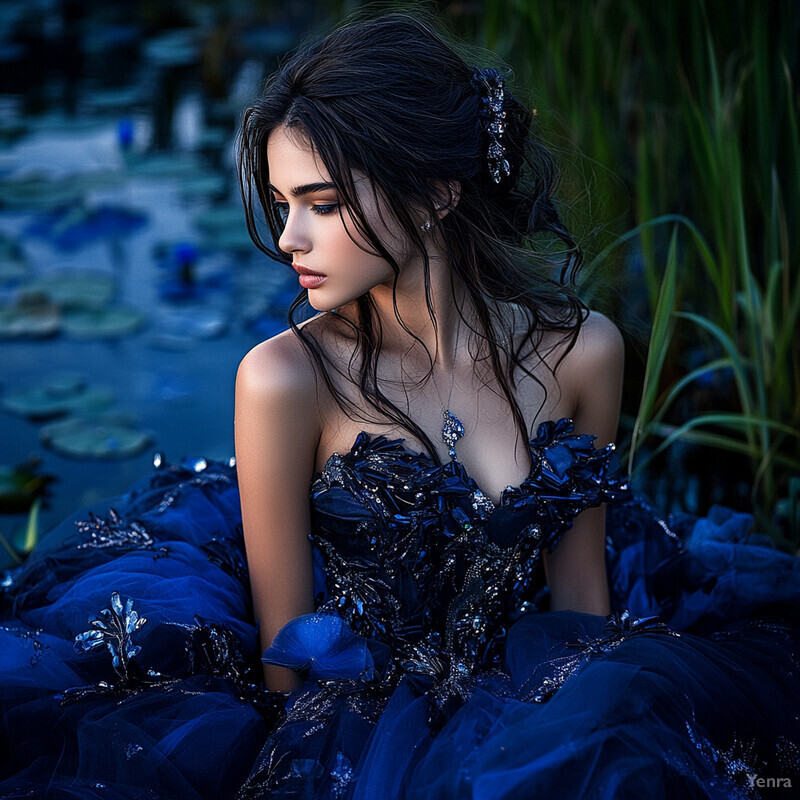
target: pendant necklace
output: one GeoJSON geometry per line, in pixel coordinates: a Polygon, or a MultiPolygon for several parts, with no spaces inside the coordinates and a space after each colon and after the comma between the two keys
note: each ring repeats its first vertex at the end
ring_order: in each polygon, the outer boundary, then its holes
{"type": "Polygon", "coordinates": [[[451,412],[449,407],[454,385],[456,362],[461,319],[459,318],[456,335],[453,360],[453,367],[451,377],[451,382],[447,404],[443,403],[436,381],[435,374],[432,375],[436,391],[443,409],[443,420],[441,432],[442,441],[448,447],[449,455],[452,460],[457,460],[455,448],[456,443],[463,437],[465,432],[463,424],[460,419],[451,412]]]}

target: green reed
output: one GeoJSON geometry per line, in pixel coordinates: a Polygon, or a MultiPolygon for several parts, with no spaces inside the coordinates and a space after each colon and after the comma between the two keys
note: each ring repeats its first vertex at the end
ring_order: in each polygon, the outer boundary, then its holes
{"type": "Polygon", "coordinates": [[[678,440],[742,455],[752,467],[753,504],[762,525],[780,538],[771,521],[783,498],[795,547],[800,541],[797,511],[800,486],[800,338],[796,333],[800,317],[800,144],[796,77],[800,63],[800,6],[787,0],[753,4],[744,0],[699,0],[689,3],[644,3],[633,0],[489,0],[478,14],[466,6],[450,17],[457,31],[502,54],[516,70],[515,85],[530,88],[542,137],[560,153],[567,218],[593,254],[584,273],[585,295],[633,332],[644,323],[651,331],[641,391],[627,391],[623,406],[634,417],[627,457],[632,470],[639,470],[678,440]],[[712,372],[722,386],[715,410],[693,406],[693,387],[712,372]],[[645,315],[632,312],[638,292],[644,297],[645,315]]]}

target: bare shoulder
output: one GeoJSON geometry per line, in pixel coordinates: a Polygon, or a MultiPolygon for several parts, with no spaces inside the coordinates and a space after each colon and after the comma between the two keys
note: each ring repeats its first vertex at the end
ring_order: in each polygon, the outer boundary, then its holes
{"type": "MultiPolygon", "coordinates": [[[[306,347],[293,330],[289,329],[256,345],[241,360],[237,374],[237,391],[241,389],[270,393],[294,394],[306,401],[313,396],[318,384],[316,367],[306,347]]],[[[319,314],[297,326],[319,346],[325,348],[330,335],[331,322],[326,314],[319,314]]]]}
{"type": "Polygon", "coordinates": [[[570,398],[576,430],[596,434],[601,443],[615,440],[621,400],[624,365],[624,341],[618,328],[605,315],[592,311],[581,327],[574,346],[564,357],[559,380],[570,398]]]}
{"type": "Polygon", "coordinates": [[[258,393],[276,391],[303,394],[315,386],[315,372],[303,345],[290,329],[254,346],[240,362],[237,374],[237,387],[258,393]]]}
{"type": "Polygon", "coordinates": [[[622,336],[616,325],[604,315],[596,311],[591,311],[582,325],[574,346],[566,356],[564,360],[569,363],[571,369],[580,370],[595,367],[600,364],[606,367],[612,367],[617,364],[621,370],[624,357],[624,344],[622,336]]]}

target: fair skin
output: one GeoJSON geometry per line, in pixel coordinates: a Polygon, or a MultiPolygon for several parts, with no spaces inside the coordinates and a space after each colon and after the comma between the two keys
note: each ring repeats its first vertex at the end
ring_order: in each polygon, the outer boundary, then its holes
{"type": "MultiPolygon", "coordinates": [[[[380,219],[377,203],[366,181],[353,177],[368,219],[401,267],[396,293],[400,316],[433,355],[433,378],[423,380],[431,365],[424,351],[397,322],[392,306],[393,271],[383,259],[369,251],[346,212],[339,214],[338,198],[325,168],[302,138],[282,128],[270,135],[267,149],[270,183],[286,225],[278,245],[298,264],[326,276],[317,288],[309,289],[309,302],[321,313],[304,324],[334,359],[349,360],[353,343],[327,311],[335,309],[343,316],[353,315],[354,300],[369,291],[385,329],[379,376],[390,399],[410,414],[436,445],[441,460],[449,458],[439,436],[442,405],[448,403],[464,423],[466,434],[458,445],[458,457],[481,490],[497,503],[503,487],[520,484],[531,470],[527,443],[520,442],[506,403],[466,346],[464,326],[459,324],[448,268],[435,232],[426,238],[431,266],[431,292],[439,330],[434,330],[424,302],[421,255],[410,253],[397,229],[380,219]]],[[[423,450],[422,444],[390,422],[350,420],[334,402],[298,338],[289,330],[253,348],[241,362],[236,381],[236,452],[244,531],[256,619],[260,622],[262,649],[268,647],[277,631],[292,618],[313,611],[308,485],[333,452],[347,453],[360,431],[403,438],[411,450],[423,450]]],[[[542,420],[571,417],[577,432],[594,433],[600,445],[615,440],[622,384],[623,344],[617,329],[605,318],[593,312],[558,370],[558,383],[533,355],[526,366],[543,382],[548,394],[529,377],[518,381],[515,397],[531,430],[542,420]]],[[[542,556],[553,610],[569,609],[603,615],[610,611],[604,556],[605,508],[585,510],[552,553],[542,556]]],[[[299,676],[285,669],[264,664],[266,686],[285,692],[299,686],[299,676]]],[[[545,336],[540,349],[546,359],[555,361],[561,353],[555,338],[545,336]]],[[[341,376],[334,375],[338,389],[356,401],[359,392],[341,376]]],[[[523,333],[521,313],[511,307],[505,310],[514,330],[523,333]]]]}

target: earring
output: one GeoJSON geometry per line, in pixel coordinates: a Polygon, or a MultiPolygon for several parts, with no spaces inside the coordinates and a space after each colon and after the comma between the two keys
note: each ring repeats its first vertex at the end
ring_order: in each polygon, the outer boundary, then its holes
{"type": "Polygon", "coordinates": [[[431,227],[431,222],[430,220],[426,220],[421,227],[421,230],[426,233],[430,232],[432,225],[431,227]]]}

